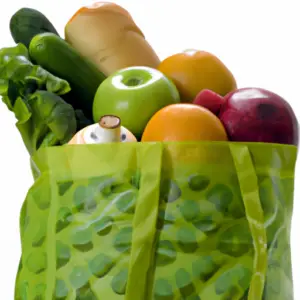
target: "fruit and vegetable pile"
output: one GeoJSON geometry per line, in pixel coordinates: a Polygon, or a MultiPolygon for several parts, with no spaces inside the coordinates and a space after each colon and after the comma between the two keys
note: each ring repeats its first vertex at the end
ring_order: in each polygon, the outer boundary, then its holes
{"type": "Polygon", "coordinates": [[[10,31],[16,45],[0,49],[1,85],[0,94],[8,109],[12,111],[17,119],[17,127],[28,150],[31,155],[42,147],[69,144],[148,141],[210,141],[265,142],[298,145],[298,124],[294,113],[288,102],[273,92],[260,88],[239,88],[233,75],[225,65],[214,55],[208,52],[199,50],[189,50],[174,54],[161,61],[127,10],[116,4],[97,2],[90,6],[79,9],[66,24],[64,37],[59,36],[57,29],[45,15],[35,9],[22,8],[10,18],[10,31]]]}
{"type": "Polygon", "coordinates": [[[39,300],[44,299],[75,300],[272,300],[293,299],[289,234],[292,210],[294,175],[293,170],[298,142],[298,121],[289,103],[277,94],[262,88],[239,87],[232,73],[214,54],[199,50],[189,50],[174,54],[161,61],[128,11],[114,3],[98,2],[90,6],[79,9],[66,24],[64,37],[60,36],[55,26],[43,13],[31,8],[22,8],[10,18],[10,31],[16,45],[0,49],[0,94],[8,109],[16,115],[17,126],[25,145],[41,174],[28,193],[21,210],[20,227],[22,246],[22,256],[16,280],[15,300],[39,300]],[[75,144],[104,144],[98,147],[75,144]],[[154,142],[182,142],[178,143],[158,143],[154,142]]]}

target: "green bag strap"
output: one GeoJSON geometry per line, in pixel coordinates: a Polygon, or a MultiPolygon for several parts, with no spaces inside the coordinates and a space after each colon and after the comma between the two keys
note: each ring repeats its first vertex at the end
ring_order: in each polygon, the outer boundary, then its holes
{"type": "Polygon", "coordinates": [[[261,205],[259,193],[258,181],[255,168],[253,164],[251,154],[247,145],[233,143],[229,145],[235,167],[245,208],[246,217],[248,221],[251,234],[253,239],[254,251],[253,273],[248,296],[248,300],[257,300],[262,299],[264,291],[268,261],[267,250],[267,237],[264,225],[264,213],[261,205]]]}
{"type": "Polygon", "coordinates": [[[149,284],[152,269],[155,250],[156,228],[156,224],[158,215],[159,203],[160,184],[162,160],[163,146],[161,143],[155,143],[151,144],[141,144],[138,155],[141,168],[141,174],[139,195],[137,201],[133,225],[132,246],[128,274],[128,280],[126,288],[125,300],[146,300],[147,298],[149,284]]]}

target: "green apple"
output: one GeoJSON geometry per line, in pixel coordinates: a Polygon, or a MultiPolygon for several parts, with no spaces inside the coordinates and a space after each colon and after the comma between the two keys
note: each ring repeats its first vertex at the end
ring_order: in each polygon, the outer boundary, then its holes
{"type": "Polygon", "coordinates": [[[158,70],[149,67],[137,66],[122,69],[112,74],[101,83],[95,95],[93,106],[93,118],[96,123],[104,115],[113,115],[118,116],[121,120],[122,125],[132,132],[138,138],[140,138],[149,120],[157,111],[166,106],[171,104],[180,103],[180,98],[179,93],[174,83],[158,70]]]}

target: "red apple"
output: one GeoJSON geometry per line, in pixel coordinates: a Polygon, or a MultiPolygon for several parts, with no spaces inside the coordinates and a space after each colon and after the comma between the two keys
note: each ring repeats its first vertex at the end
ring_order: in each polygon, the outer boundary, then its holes
{"type": "Polygon", "coordinates": [[[230,140],[244,142],[263,142],[298,145],[298,124],[297,119],[292,108],[287,101],[278,95],[270,91],[259,88],[243,88],[234,91],[225,96],[225,103],[222,107],[219,116],[226,130],[230,140]]]}
{"type": "Polygon", "coordinates": [[[225,102],[224,98],[218,94],[208,89],[204,89],[197,95],[193,101],[193,104],[199,105],[209,110],[217,116],[220,111],[221,107],[225,102]]]}

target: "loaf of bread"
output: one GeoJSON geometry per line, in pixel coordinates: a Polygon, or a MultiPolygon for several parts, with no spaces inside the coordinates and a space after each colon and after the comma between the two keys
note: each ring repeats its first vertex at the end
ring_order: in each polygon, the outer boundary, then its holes
{"type": "Polygon", "coordinates": [[[97,2],[92,5],[80,8],[69,21],[65,27],[65,40],[84,56],[91,60],[103,73],[108,76],[118,70],[124,68],[134,66],[145,66],[157,68],[160,62],[159,58],[151,46],[147,41],[141,29],[137,26],[132,17],[126,9],[114,3],[106,2],[97,2]]]}

